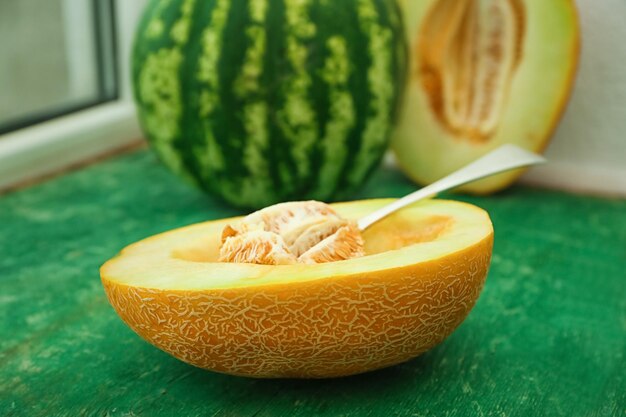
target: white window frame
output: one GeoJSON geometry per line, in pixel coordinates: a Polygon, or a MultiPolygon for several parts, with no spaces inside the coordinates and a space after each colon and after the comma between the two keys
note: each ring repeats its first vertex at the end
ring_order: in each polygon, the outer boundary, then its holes
{"type": "Polygon", "coordinates": [[[132,94],[130,80],[130,65],[131,49],[137,23],[147,0],[115,0],[114,5],[119,81],[119,94],[118,99],[8,133],[0,136],[0,191],[12,188],[26,182],[54,173],[81,162],[143,141],[132,100],[132,94]]]}

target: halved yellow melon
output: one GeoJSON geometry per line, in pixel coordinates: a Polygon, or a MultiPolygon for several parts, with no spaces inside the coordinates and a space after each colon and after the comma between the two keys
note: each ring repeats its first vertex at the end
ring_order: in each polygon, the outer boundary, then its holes
{"type": "MultiPolygon", "coordinates": [[[[485,280],[492,252],[493,230],[488,214],[473,205],[451,201],[431,200],[408,207],[374,225],[364,233],[366,256],[343,261],[317,264],[271,265],[218,263],[221,232],[234,218],[197,224],[154,236],[129,246],[101,268],[102,281],[110,302],[124,321],[144,339],[185,362],[219,372],[256,377],[333,377],[363,372],[399,363],[415,357],[442,341],[462,322],[476,302],[485,280]]],[[[387,200],[368,200],[332,205],[346,219],[357,219],[391,202],[387,200]]]]}
{"type": "MultiPolygon", "coordinates": [[[[537,153],[544,149],[564,109],[572,87],[579,56],[579,25],[574,0],[401,0],[410,55],[409,75],[401,115],[392,143],[399,165],[408,176],[420,184],[427,184],[439,179],[505,143],[512,143],[537,153]]],[[[488,193],[506,187],[524,171],[516,170],[465,185],[464,190],[477,193],[488,193]]]]}

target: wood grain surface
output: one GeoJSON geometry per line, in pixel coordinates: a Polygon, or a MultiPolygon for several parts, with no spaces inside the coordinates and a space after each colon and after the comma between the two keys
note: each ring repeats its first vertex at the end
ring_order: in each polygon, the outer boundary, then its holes
{"type": "MultiPolygon", "coordinates": [[[[151,154],[142,149],[1,197],[0,201],[0,416],[500,416],[626,416],[626,202],[518,187],[491,197],[454,196],[481,206],[491,213],[496,233],[493,263],[485,288],[472,314],[451,337],[438,347],[406,364],[367,374],[333,380],[256,380],[211,373],[184,364],[144,342],[122,323],[108,304],[99,279],[98,266],[127,244],[152,234],[195,222],[240,213],[178,181],[163,169],[151,154]]],[[[399,197],[416,188],[395,171],[381,168],[356,198],[399,197]]]]}

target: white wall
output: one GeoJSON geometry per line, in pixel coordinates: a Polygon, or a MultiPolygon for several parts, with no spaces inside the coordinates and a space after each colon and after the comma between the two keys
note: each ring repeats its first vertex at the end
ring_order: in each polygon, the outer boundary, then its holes
{"type": "MultiPolygon", "coordinates": [[[[577,0],[582,26],[582,46],[580,66],[573,95],[563,119],[546,153],[550,161],[549,165],[533,169],[524,179],[528,182],[536,182],[574,190],[626,195],[626,0],[577,0]]],[[[535,1],[552,1],[548,0],[530,0],[535,1]]]]}

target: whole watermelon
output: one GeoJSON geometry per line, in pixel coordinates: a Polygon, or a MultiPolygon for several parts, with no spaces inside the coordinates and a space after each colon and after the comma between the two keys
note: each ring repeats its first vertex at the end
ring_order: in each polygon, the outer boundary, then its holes
{"type": "Polygon", "coordinates": [[[387,146],[404,78],[406,53],[401,19],[395,0],[153,0],[148,5],[137,33],[133,55],[133,84],[140,122],[154,150],[170,169],[239,207],[256,208],[287,200],[315,199],[328,201],[339,198],[359,186],[379,162],[387,146]]]}

